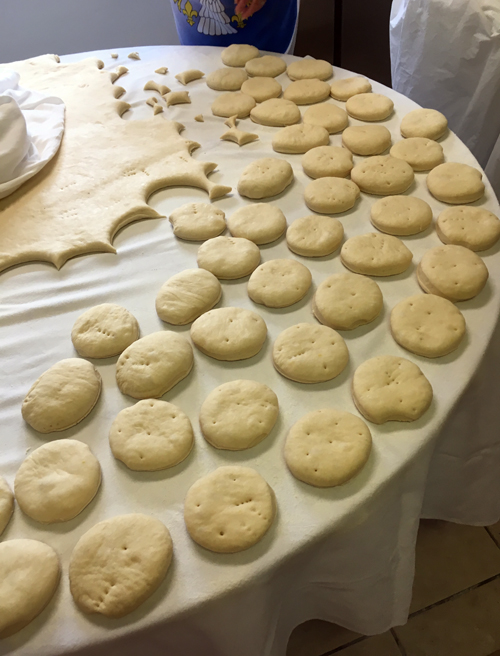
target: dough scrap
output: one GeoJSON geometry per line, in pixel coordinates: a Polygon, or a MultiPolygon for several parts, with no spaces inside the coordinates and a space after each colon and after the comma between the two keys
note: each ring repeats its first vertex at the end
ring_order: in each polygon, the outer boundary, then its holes
{"type": "Polygon", "coordinates": [[[155,96],[150,96],[152,97],[147,98],[146,103],[147,104],[153,108],[158,102],[158,101],[155,96]]]}
{"type": "Polygon", "coordinates": [[[237,188],[240,195],[253,199],[262,199],[278,195],[286,189],[294,180],[294,174],[290,163],[282,159],[272,158],[264,158],[253,161],[245,167],[240,177],[237,188]]]}
{"type": "Polygon", "coordinates": [[[156,115],[163,112],[163,106],[159,105],[161,104],[157,104],[153,107],[153,111],[154,115],[156,115]]]}
{"type": "Polygon", "coordinates": [[[483,208],[466,206],[453,206],[440,213],[436,223],[436,232],[443,243],[463,246],[475,251],[482,251],[493,247],[500,237],[500,220],[491,212],[483,208]]]}
{"type": "Polygon", "coordinates": [[[371,92],[372,86],[368,79],[358,76],[335,80],[331,85],[331,91],[330,93],[333,98],[340,101],[346,101],[353,96],[358,94],[371,92]]]}
{"type": "Polygon", "coordinates": [[[301,162],[305,173],[310,177],[314,179],[322,177],[339,177],[344,178],[348,176],[354,165],[352,153],[348,149],[335,146],[321,146],[311,149],[304,154],[301,162]]]}
{"type": "Polygon", "coordinates": [[[210,272],[219,279],[228,280],[238,279],[249,275],[260,264],[260,250],[252,241],[242,238],[221,236],[208,240],[198,248],[197,260],[198,266],[210,272]]]}
{"type": "Polygon", "coordinates": [[[335,218],[315,215],[308,215],[294,221],[287,230],[286,237],[288,248],[293,252],[299,255],[307,257],[320,257],[328,255],[337,250],[343,240],[344,230],[342,223],[335,218]]]}
{"type": "Polygon", "coordinates": [[[312,276],[308,268],[295,260],[289,259],[274,259],[266,262],[257,267],[251,275],[247,287],[249,297],[256,303],[273,308],[279,308],[291,306],[301,300],[308,292],[312,283],[312,276]]]}
{"type": "Polygon", "coordinates": [[[128,54],[127,57],[134,60],[139,60],[141,59],[138,52],[136,51],[128,54]]]}
{"type": "Polygon", "coordinates": [[[278,131],[273,138],[272,143],[273,149],[277,152],[291,154],[304,153],[313,148],[328,145],[330,140],[328,131],[325,128],[315,125],[304,123],[285,127],[278,131]]]}
{"type": "Polygon", "coordinates": [[[202,114],[199,114],[194,117],[194,119],[195,121],[200,122],[204,122],[204,118],[202,114]]]}
{"type": "Polygon", "coordinates": [[[169,221],[173,228],[174,235],[181,239],[192,241],[203,241],[220,235],[226,229],[225,213],[212,205],[205,203],[188,203],[171,212],[169,216],[169,221]]]}
{"type": "Polygon", "coordinates": [[[237,67],[244,67],[249,60],[259,57],[259,51],[255,46],[246,44],[235,44],[233,43],[222,51],[221,56],[221,60],[226,66],[237,67]]]}
{"type": "Polygon", "coordinates": [[[245,65],[245,70],[249,76],[266,76],[274,78],[286,71],[287,66],[286,62],[281,58],[273,55],[265,55],[263,56],[254,58],[247,61],[245,65]]]}
{"type": "Polygon", "coordinates": [[[432,195],[439,200],[451,204],[461,204],[473,202],[483,197],[485,189],[485,185],[482,181],[482,173],[478,169],[462,163],[448,162],[439,165],[432,169],[427,176],[426,182],[429,190],[432,195]]]}
{"type": "Polygon", "coordinates": [[[313,79],[326,80],[332,77],[333,73],[333,68],[331,64],[324,60],[318,60],[310,58],[306,58],[290,63],[287,68],[287,74],[291,80],[313,79]]]}
{"type": "Polygon", "coordinates": [[[167,74],[168,70],[168,68],[166,67],[160,67],[154,71],[155,73],[164,75],[167,74]]]}
{"type": "Polygon", "coordinates": [[[238,119],[237,115],[233,115],[225,120],[224,123],[226,125],[230,128],[234,128],[236,127],[238,123],[238,119]]]}
{"type": "Polygon", "coordinates": [[[232,236],[245,238],[259,245],[273,242],[277,239],[285,232],[287,225],[285,216],[279,207],[268,203],[255,203],[253,204],[245,205],[237,210],[228,218],[227,223],[232,236]]]}
{"type": "Polygon", "coordinates": [[[298,105],[307,105],[321,102],[327,99],[330,94],[330,87],[327,83],[317,79],[301,79],[291,83],[285,90],[283,94],[283,98],[294,102],[298,105]]]}
{"type": "Polygon", "coordinates": [[[331,134],[337,133],[343,130],[348,124],[348,115],[344,110],[330,103],[321,103],[310,107],[304,112],[303,119],[304,123],[323,127],[331,134]]]}
{"type": "Polygon", "coordinates": [[[236,143],[240,147],[247,144],[255,141],[259,139],[258,135],[254,133],[246,132],[234,127],[225,132],[220,138],[221,140],[230,141],[236,143]]]}
{"type": "Polygon", "coordinates": [[[402,193],[408,189],[412,184],[414,180],[414,173],[412,168],[406,161],[389,156],[391,155],[381,155],[368,158],[354,167],[351,172],[351,178],[359,187],[364,192],[376,195],[390,195],[402,193]]]}
{"type": "Polygon", "coordinates": [[[170,92],[170,89],[165,85],[160,84],[153,80],[150,80],[145,83],[143,90],[149,90],[156,91],[161,95],[163,96],[170,92]]]}
{"type": "Polygon", "coordinates": [[[116,59],[118,58],[118,53],[112,53],[110,54],[111,58],[116,59]]]}
{"type": "Polygon", "coordinates": [[[332,177],[321,177],[309,183],[304,190],[304,199],[306,204],[312,211],[330,214],[344,212],[352,208],[355,204],[357,199],[360,195],[359,187],[353,181],[342,178],[332,177]]]}
{"type": "Polygon", "coordinates": [[[367,156],[377,155],[381,154],[389,148],[392,142],[391,132],[385,126],[375,125],[352,126],[345,129],[342,135],[342,144],[353,153],[358,155],[367,156]]]}
{"type": "Polygon", "coordinates": [[[374,276],[390,276],[402,273],[408,269],[412,261],[412,253],[398,237],[377,233],[367,233],[350,237],[341,248],[341,261],[347,268],[356,273],[374,276]]]}
{"type": "Polygon", "coordinates": [[[432,109],[418,108],[410,112],[404,116],[401,122],[400,129],[402,136],[407,137],[422,137],[435,140],[441,137],[446,131],[448,126],[448,122],[446,118],[441,112],[432,109]]]}
{"type": "Polygon", "coordinates": [[[175,77],[181,84],[186,85],[191,82],[195,80],[203,78],[206,75],[202,71],[195,69],[190,69],[175,75],[175,77]]]}
{"type": "Polygon", "coordinates": [[[271,77],[255,77],[248,79],[242,84],[241,91],[253,97],[258,104],[269,99],[279,97],[282,92],[281,84],[271,77]]]}
{"type": "Polygon", "coordinates": [[[166,104],[168,108],[173,105],[182,104],[190,104],[191,100],[188,91],[179,91],[181,92],[169,91],[165,96],[166,104]]]}
{"type": "Polygon", "coordinates": [[[186,269],[168,279],[162,286],[156,298],[156,311],[161,320],[173,325],[185,325],[192,322],[205,312],[213,308],[221,298],[222,288],[217,278],[211,273],[204,269],[186,269]]]}
{"type": "Polygon", "coordinates": [[[14,496],[4,478],[0,475],[0,535],[2,534],[10,520],[14,511],[14,496]]]}
{"type": "Polygon", "coordinates": [[[139,337],[139,324],[133,315],[123,307],[113,303],[105,303],[90,308],[78,317],[72,328],[71,337],[72,342],[79,355],[88,358],[108,358],[119,354],[139,337]]]}
{"type": "Polygon", "coordinates": [[[247,117],[256,105],[255,100],[247,94],[239,92],[231,92],[219,95],[212,104],[211,109],[214,115],[228,118],[234,115],[241,119],[247,117]]]}
{"type": "Polygon", "coordinates": [[[259,124],[274,127],[282,127],[298,123],[301,118],[300,110],[294,102],[281,98],[275,98],[264,101],[252,109],[250,113],[251,120],[259,124]]]}
{"type": "Polygon", "coordinates": [[[390,153],[391,156],[402,159],[410,164],[415,171],[427,171],[432,169],[444,162],[444,155],[442,146],[435,141],[422,137],[411,137],[398,142],[391,148],[390,153]]]}
{"type": "MultiPolygon", "coordinates": [[[[121,65],[116,68],[114,72],[112,72],[109,74],[111,82],[112,83],[116,82],[118,78],[125,74],[130,70],[126,67],[122,65],[121,65]]],[[[96,62],[97,63],[97,67],[99,68],[99,64],[96,62]]],[[[47,62],[40,62],[42,64],[47,62]]]]}
{"type": "Polygon", "coordinates": [[[219,91],[240,91],[242,84],[249,78],[244,70],[235,68],[220,68],[209,74],[206,78],[206,83],[209,88],[219,91]]]}
{"type": "Polygon", "coordinates": [[[371,221],[374,226],[381,231],[393,235],[410,235],[417,234],[425,230],[431,225],[433,216],[432,209],[426,202],[419,198],[411,196],[400,195],[398,196],[389,196],[381,198],[374,203],[371,208],[371,221]]]}
{"type": "Polygon", "coordinates": [[[346,111],[350,116],[359,120],[368,121],[377,121],[386,119],[393,113],[394,107],[393,101],[388,97],[381,94],[369,93],[362,93],[350,97],[346,103],[346,111]]]}

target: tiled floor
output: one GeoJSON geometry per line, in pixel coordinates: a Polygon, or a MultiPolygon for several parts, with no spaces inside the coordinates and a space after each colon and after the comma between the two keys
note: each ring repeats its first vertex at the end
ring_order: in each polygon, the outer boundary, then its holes
{"type": "Polygon", "coordinates": [[[406,626],[397,627],[382,635],[366,637],[330,623],[316,620],[304,623],[294,630],[289,640],[287,656],[423,656],[500,656],[500,523],[488,528],[472,527],[424,519],[420,525],[416,553],[416,571],[410,616],[406,626]]]}

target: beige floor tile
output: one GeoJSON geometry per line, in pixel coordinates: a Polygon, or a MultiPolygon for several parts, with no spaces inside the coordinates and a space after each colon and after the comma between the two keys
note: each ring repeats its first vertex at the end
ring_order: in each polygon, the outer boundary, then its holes
{"type": "Polygon", "coordinates": [[[319,620],[311,620],[296,627],[290,637],[287,649],[287,656],[320,656],[325,653],[348,643],[360,637],[360,634],[348,630],[335,624],[319,620]]]}
{"type": "Polygon", "coordinates": [[[484,528],[468,526],[432,520],[423,520],[420,525],[416,550],[416,569],[412,603],[410,612],[414,612],[466,589],[500,573],[500,551],[484,528]]]}
{"type": "Polygon", "coordinates": [[[395,641],[390,632],[367,638],[336,653],[339,656],[401,656],[401,653],[395,641]]]}
{"type": "Polygon", "coordinates": [[[500,521],[495,524],[489,527],[488,527],[490,531],[496,540],[499,545],[500,543],[500,521]]]}
{"type": "Polygon", "coordinates": [[[421,613],[411,618],[405,626],[394,629],[398,638],[405,650],[407,656],[488,656],[500,648],[500,577],[492,581],[421,613]]]}

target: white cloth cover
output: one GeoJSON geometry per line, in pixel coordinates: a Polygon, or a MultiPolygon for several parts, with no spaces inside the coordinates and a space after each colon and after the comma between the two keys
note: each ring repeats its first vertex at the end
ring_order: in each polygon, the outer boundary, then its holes
{"type": "Polygon", "coordinates": [[[19,86],[19,76],[14,70],[3,70],[0,74],[0,198],[6,197],[41,170],[55,155],[60,145],[64,130],[65,106],[60,98],[45,95],[19,86]]]}
{"type": "Polygon", "coordinates": [[[390,26],[390,50],[393,88],[423,106],[441,111],[448,119],[450,127],[465,143],[485,170],[496,193],[500,197],[500,3],[486,0],[394,0],[391,11],[390,26]]]}

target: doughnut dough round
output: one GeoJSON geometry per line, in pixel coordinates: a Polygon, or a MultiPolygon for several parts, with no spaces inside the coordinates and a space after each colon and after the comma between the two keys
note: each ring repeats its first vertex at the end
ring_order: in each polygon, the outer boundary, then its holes
{"type": "Polygon", "coordinates": [[[311,79],[315,78],[321,80],[326,80],[332,77],[333,73],[333,68],[331,64],[324,60],[318,60],[310,58],[292,62],[288,65],[287,74],[291,80],[296,80],[311,79]]]}
{"type": "Polygon", "coordinates": [[[119,618],[133,611],[152,595],[162,582],[169,568],[173,554],[172,541],[168,529],[156,518],[138,513],[116,516],[98,523],[83,535],[76,544],[71,555],[69,566],[70,591],[75,602],[81,611],[88,614],[98,613],[110,618],[119,618]]]}
{"type": "Polygon", "coordinates": [[[339,177],[344,178],[348,176],[354,165],[352,153],[348,149],[335,146],[321,146],[308,150],[304,155],[301,162],[305,173],[310,177],[316,179],[322,177],[339,177]]]}
{"type": "Polygon", "coordinates": [[[373,357],[366,361],[357,368],[354,374],[352,384],[352,391],[353,399],[357,408],[364,417],[375,424],[380,424],[390,421],[415,421],[423,415],[431,404],[433,393],[431,385],[418,366],[404,358],[389,355],[373,357]]]}
{"type": "Polygon", "coordinates": [[[305,105],[317,103],[324,101],[329,97],[330,89],[329,84],[318,79],[300,79],[290,84],[285,90],[283,94],[283,98],[291,101],[298,105],[305,105]]]}
{"type": "Polygon", "coordinates": [[[227,307],[209,311],[194,322],[191,328],[191,339],[201,352],[215,359],[225,361],[236,361],[251,358],[260,351],[266,339],[267,333],[267,326],[259,314],[249,310],[233,307],[227,307]]]}
{"type": "Polygon", "coordinates": [[[287,67],[286,63],[282,58],[272,55],[265,55],[263,56],[254,58],[249,60],[245,65],[246,72],[251,76],[263,76],[276,77],[284,72],[287,67]]]}
{"type": "Polygon", "coordinates": [[[482,251],[490,248],[500,239],[500,221],[494,214],[483,208],[464,206],[456,206],[444,210],[438,217],[436,224],[436,232],[443,243],[459,245],[466,247],[474,251],[482,251]]]}
{"type": "Polygon", "coordinates": [[[306,124],[317,125],[325,128],[331,135],[344,130],[348,124],[348,117],[345,111],[335,105],[328,103],[320,104],[309,107],[304,113],[302,121],[306,124]]]}
{"type": "Polygon", "coordinates": [[[26,626],[38,615],[43,611],[53,597],[59,583],[61,569],[58,556],[51,546],[39,541],[28,539],[12,539],[0,543],[0,639],[8,637],[19,631],[26,626]]]}
{"type": "Polygon", "coordinates": [[[0,476],[0,535],[1,535],[9,522],[14,510],[14,497],[7,483],[4,478],[0,476]]]}
{"type": "Polygon", "coordinates": [[[381,231],[393,235],[411,235],[420,233],[431,225],[433,216],[431,207],[424,201],[416,197],[400,195],[398,196],[390,196],[379,199],[371,206],[371,221],[374,226],[381,231]]]}
{"type": "Polygon", "coordinates": [[[410,112],[404,116],[401,122],[400,129],[402,136],[409,138],[414,137],[422,137],[434,140],[438,139],[446,132],[448,125],[447,119],[441,112],[432,109],[418,108],[410,112]]]}
{"type": "Polygon", "coordinates": [[[379,155],[389,148],[392,142],[391,132],[385,126],[377,125],[363,125],[359,126],[350,126],[342,133],[342,144],[354,154],[365,156],[379,155]]]}
{"type": "Polygon", "coordinates": [[[250,277],[247,289],[249,297],[256,303],[273,308],[279,308],[291,306],[301,300],[308,292],[312,283],[312,277],[308,268],[295,260],[289,259],[276,259],[265,262],[255,269],[250,277]]]}
{"type": "Polygon", "coordinates": [[[22,415],[25,421],[38,432],[47,433],[66,430],[83,420],[92,410],[100,396],[102,383],[100,374],[90,362],[77,358],[70,358],[59,361],[42,374],[35,382],[24,399],[22,407],[22,415]]]}
{"type": "Polygon", "coordinates": [[[488,276],[488,270],[482,259],[469,249],[458,245],[444,245],[428,250],[422,258],[417,268],[417,279],[422,289],[428,293],[438,295],[453,301],[463,301],[475,297],[485,286],[488,276]]]}
{"type": "Polygon", "coordinates": [[[321,213],[332,214],[344,212],[352,208],[360,194],[359,187],[353,181],[335,177],[321,177],[309,183],[304,190],[304,199],[307,206],[313,211],[321,213]]]}
{"type": "Polygon", "coordinates": [[[121,461],[130,469],[136,471],[156,471],[172,467],[183,461],[189,454],[194,444],[194,435],[190,420],[177,406],[167,402],[155,399],[145,399],[120,411],[111,426],[109,436],[110,447],[115,458],[121,461]]]}
{"type": "Polygon", "coordinates": [[[260,199],[274,196],[279,194],[293,182],[294,177],[293,170],[289,162],[282,159],[272,158],[262,158],[252,162],[246,166],[242,173],[238,183],[238,192],[243,196],[254,199],[260,199]]]}
{"type": "Polygon", "coordinates": [[[331,487],[344,484],[358,473],[366,463],[370,455],[372,442],[370,430],[360,418],[345,411],[328,408],[309,412],[294,424],[287,435],[284,450],[285,461],[292,474],[298,479],[310,485],[318,487],[331,487]]]}
{"type": "Polygon", "coordinates": [[[221,299],[222,289],[220,283],[212,273],[204,269],[187,269],[168,279],[162,286],[156,298],[156,311],[161,320],[173,325],[184,325],[192,322],[202,314],[212,308],[221,299]]]}
{"type": "Polygon", "coordinates": [[[116,378],[119,389],[122,393],[137,399],[157,398],[162,396],[190,373],[194,361],[192,348],[188,341],[180,334],[170,331],[159,331],[148,335],[135,342],[122,353],[118,360],[116,367],[116,378]]]}
{"type": "Polygon", "coordinates": [[[313,298],[312,309],[313,315],[323,324],[337,330],[351,330],[371,322],[379,315],[383,307],[383,297],[379,286],[372,280],[365,276],[349,273],[332,274],[319,285],[313,298]]]}
{"type": "Polygon", "coordinates": [[[217,236],[223,232],[226,228],[225,215],[223,211],[207,203],[188,203],[171,212],[169,216],[169,221],[172,225],[174,234],[178,238],[191,241],[203,241],[217,236]]]}
{"type": "Polygon", "coordinates": [[[393,337],[402,347],[418,355],[431,358],[441,357],[455,350],[459,345],[465,334],[466,325],[463,315],[452,302],[442,297],[431,294],[418,294],[401,300],[393,309],[390,318],[390,326],[393,337]]]}
{"type": "Polygon", "coordinates": [[[250,112],[256,105],[255,99],[251,96],[241,92],[230,92],[218,96],[211,105],[211,110],[214,115],[228,118],[234,116],[236,116],[241,119],[249,116],[250,112]]]}
{"type": "Polygon", "coordinates": [[[394,107],[393,101],[388,97],[381,94],[369,93],[361,93],[353,96],[348,99],[346,103],[346,111],[350,116],[359,120],[368,121],[377,121],[386,119],[392,114],[394,107]]]}
{"type": "Polygon", "coordinates": [[[274,493],[268,484],[254,469],[236,465],[222,466],[196,481],[187,492],[184,507],[184,516],[186,527],[191,538],[198,544],[208,550],[219,553],[234,553],[248,549],[262,539],[273,522],[276,511],[274,493]]]}
{"type": "Polygon", "coordinates": [[[308,215],[294,221],[289,227],[286,234],[287,246],[293,252],[299,255],[307,257],[320,257],[328,255],[334,252],[340,245],[342,241],[344,233],[344,229],[342,223],[333,217],[329,217],[313,215],[308,215]]]}
{"type": "Polygon", "coordinates": [[[108,358],[119,354],[134,341],[139,338],[139,325],[134,316],[127,309],[115,304],[105,303],[91,308],[79,316],[72,328],[71,337],[74,346],[81,357],[94,358],[108,358]]]}
{"type": "Polygon", "coordinates": [[[220,68],[207,75],[206,79],[206,83],[209,88],[219,91],[240,91],[242,84],[249,78],[244,70],[236,68],[220,68]]]}
{"type": "Polygon", "coordinates": [[[277,371],[287,378],[302,383],[318,383],[330,380],[339,375],[345,368],[349,359],[349,353],[343,338],[335,331],[327,326],[305,323],[300,323],[285,329],[276,339],[273,349],[273,361],[277,371]]]}
{"type": "Polygon", "coordinates": [[[69,521],[78,515],[92,500],[98,491],[101,481],[101,471],[99,463],[88,446],[80,441],[69,439],[62,439],[47,443],[37,448],[26,457],[16,474],[14,488],[16,499],[22,511],[37,522],[48,524],[69,521]]]}
{"type": "Polygon", "coordinates": [[[435,141],[422,137],[410,137],[396,143],[390,150],[390,155],[403,160],[409,163],[415,171],[427,171],[433,169],[444,161],[443,147],[435,141]]]}
{"type": "Polygon", "coordinates": [[[358,76],[335,80],[331,85],[331,96],[335,99],[341,101],[346,101],[353,96],[359,94],[371,92],[372,88],[371,84],[368,79],[358,76]]]}
{"type": "Polygon", "coordinates": [[[412,253],[398,237],[376,233],[367,233],[352,237],[345,242],[341,250],[341,261],[347,268],[356,273],[375,276],[390,276],[402,273],[407,270],[412,261],[412,253]]]}
{"type": "Polygon", "coordinates": [[[197,258],[198,266],[210,272],[219,279],[238,279],[247,276],[257,267],[260,262],[260,250],[252,241],[242,238],[220,236],[207,241],[201,245],[198,251],[197,258]]]}
{"type": "Polygon", "coordinates": [[[235,380],[223,384],[214,389],[207,397],[200,408],[200,426],[204,437],[213,446],[219,449],[234,450],[242,450],[251,448],[259,443],[269,435],[277,420],[279,409],[278,400],[274,392],[265,384],[250,380],[235,380]]]}
{"type": "Polygon", "coordinates": [[[242,92],[251,96],[257,103],[261,103],[266,100],[279,97],[282,92],[281,84],[272,77],[254,77],[247,80],[243,83],[241,88],[242,92]]]}
{"type": "Polygon", "coordinates": [[[228,227],[231,233],[235,237],[245,238],[257,244],[266,244],[274,241],[280,237],[285,231],[287,225],[285,216],[279,207],[273,205],[268,203],[254,203],[242,207],[235,211],[228,219],[228,227]]]}
{"type": "Polygon", "coordinates": [[[255,46],[246,44],[232,44],[224,49],[221,54],[221,60],[226,66],[237,67],[244,67],[248,61],[259,56],[259,51],[255,46]]]}
{"type": "Polygon", "coordinates": [[[259,124],[274,127],[282,127],[298,123],[302,117],[300,111],[295,102],[281,98],[273,98],[265,101],[255,107],[251,110],[250,115],[251,120],[259,124]]]}
{"type": "Polygon", "coordinates": [[[439,200],[451,204],[457,204],[470,203],[480,199],[484,194],[485,187],[482,181],[482,173],[477,169],[462,163],[449,162],[441,164],[430,171],[426,180],[427,186],[432,195],[439,200]]]}
{"type": "Polygon", "coordinates": [[[412,184],[414,180],[414,173],[412,167],[406,162],[388,155],[381,155],[368,158],[354,167],[351,172],[351,178],[359,187],[363,191],[371,194],[384,196],[402,193],[408,189],[412,184]]]}
{"type": "Polygon", "coordinates": [[[294,125],[283,128],[276,133],[272,140],[272,148],[278,152],[290,154],[304,153],[313,148],[329,144],[329,132],[324,128],[319,126],[303,123],[294,125]]]}

